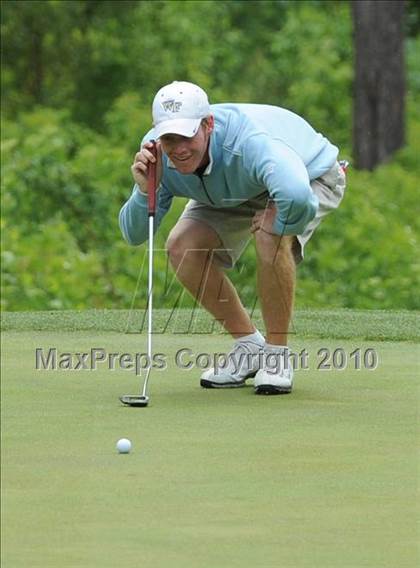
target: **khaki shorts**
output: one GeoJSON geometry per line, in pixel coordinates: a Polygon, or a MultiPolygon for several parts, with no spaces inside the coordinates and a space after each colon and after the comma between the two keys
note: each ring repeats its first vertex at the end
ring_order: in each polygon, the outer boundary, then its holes
{"type": "MultiPolygon", "coordinates": [[[[252,219],[257,211],[265,209],[269,201],[269,195],[267,191],[259,196],[235,207],[215,208],[190,199],[179,219],[192,219],[206,224],[215,230],[223,244],[223,248],[214,251],[214,259],[225,268],[232,268],[238,260],[252,238],[250,230],[252,219]]],[[[341,165],[337,161],[332,168],[323,176],[312,181],[310,185],[313,191],[319,197],[319,207],[315,217],[307,226],[302,234],[295,237],[293,251],[297,265],[304,257],[304,248],[323,218],[338,207],[343,197],[346,185],[346,177],[341,165]]]]}

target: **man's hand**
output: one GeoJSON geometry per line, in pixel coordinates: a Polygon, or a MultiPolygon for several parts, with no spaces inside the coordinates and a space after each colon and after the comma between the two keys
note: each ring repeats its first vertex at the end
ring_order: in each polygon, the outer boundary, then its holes
{"type": "Polygon", "coordinates": [[[277,211],[276,207],[274,203],[270,202],[266,208],[266,209],[256,212],[252,220],[251,231],[253,233],[259,230],[263,231],[270,234],[276,235],[273,230],[273,224],[277,211]]]}
{"type": "Polygon", "coordinates": [[[156,152],[157,158],[155,159],[151,151],[153,144],[150,142],[146,142],[142,147],[140,151],[136,153],[131,169],[134,180],[137,184],[142,192],[147,194],[148,190],[147,184],[148,178],[147,172],[149,162],[157,162],[156,175],[156,183],[158,188],[159,186],[162,175],[162,152],[159,140],[156,144],[156,152]]]}

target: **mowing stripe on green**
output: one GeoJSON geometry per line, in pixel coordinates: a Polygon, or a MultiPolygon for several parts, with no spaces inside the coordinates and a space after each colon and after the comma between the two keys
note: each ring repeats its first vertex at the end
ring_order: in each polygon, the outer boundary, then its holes
{"type": "MultiPolygon", "coordinates": [[[[323,310],[308,309],[295,311],[291,327],[291,335],[298,337],[341,338],[345,339],[358,338],[377,341],[420,341],[420,311],[352,310],[343,309],[323,310]]],[[[80,331],[84,330],[99,331],[111,331],[137,333],[146,330],[145,310],[93,310],[81,311],[67,310],[63,311],[18,312],[4,312],[1,317],[1,330],[80,331]]],[[[183,334],[222,333],[220,325],[215,326],[211,317],[201,309],[182,309],[174,311],[163,309],[155,309],[153,315],[155,333],[176,333],[183,334]]],[[[256,310],[253,315],[254,322],[262,329],[262,320],[260,311],[256,310]]]]}

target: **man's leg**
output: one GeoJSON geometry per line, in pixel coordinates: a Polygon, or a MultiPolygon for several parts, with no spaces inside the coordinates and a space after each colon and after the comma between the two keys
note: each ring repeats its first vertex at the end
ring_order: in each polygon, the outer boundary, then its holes
{"type": "Polygon", "coordinates": [[[294,237],[285,236],[281,237],[257,229],[255,233],[258,263],[258,282],[259,294],[266,331],[265,359],[263,368],[259,370],[255,377],[254,388],[256,394],[286,394],[291,392],[293,387],[293,369],[289,363],[289,352],[287,348],[288,332],[293,307],[295,283],[295,261],[292,250],[294,237]]]}
{"type": "Polygon", "coordinates": [[[258,290],[266,332],[267,344],[287,346],[287,337],[293,308],[296,272],[296,265],[292,250],[294,236],[277,236],[258,230],[255,234],[258,264],[258,290]]]}
{"type": "Polygon", "coordinates": [[[254,333],[256,329],[244,307],[233,285],[224,272],[214,261],[214,250],[223,248],[222,242],[216,232],[206,224],[192,219],[180,219],[171,232],[166,245],[169,258],[179,280],[200,303],[203,307],[213,315],[216,320],[221,322],[225,328],[233,337],[237,338],[254,333]]]}

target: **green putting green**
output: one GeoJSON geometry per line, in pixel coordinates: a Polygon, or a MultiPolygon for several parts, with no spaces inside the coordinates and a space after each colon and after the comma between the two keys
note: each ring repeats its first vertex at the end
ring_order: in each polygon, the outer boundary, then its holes
{"type": "MultiPolygon", "coordinates": [[[[103,348],[108,353],[145,353],[147,336],[102,330],[75,331],[36,331],[34,313],[29,326],[8,324],[3,336],[2,386],[3,566],[21,568],[114,567],[186,568],[285,567],[413,567],[418,565],[418,474],[419,344],[413,342],[366,340],[363,328],[350,340],[344,329],[329,340],[295,334],[290,345],[295,352],[307,351],[308,369],[296,372],[294,394],[282,396],[254,396],[251,382],[243,389],[207,390],[199,388],[200,369],[183,370],[176,365],[175,354],[187,347],[182,363],[195,362],[197,354],[228,351],[231,341],[224,335],[164,333],[155,335],[155,352],[165,353],[166,370],[153,370],[150,385],[151,402],[149,408],[125,408],[118,402],[118,395],[138,392],[140,382],[133,370],[108,370],[102,362],[96,370],[35,370],[36,348],[57,348],[57,362],[64,353],[90,353],[91,348],[103,348]],[[319,370],[322,347],[337,353],[336,364],[346,354],[348,363],[343,370],[319,370]],[[378,356],[377,369],[355,369],[353,352],[360,348],[362,357],[368,348],[378,356]],[[134,448],[129,455],[118,455],[114,445],[122,436],[131,439],[134,448]]],[[[353,322],[358,314],[368,322],[368,312],[353,312],[353,322]]]]}

